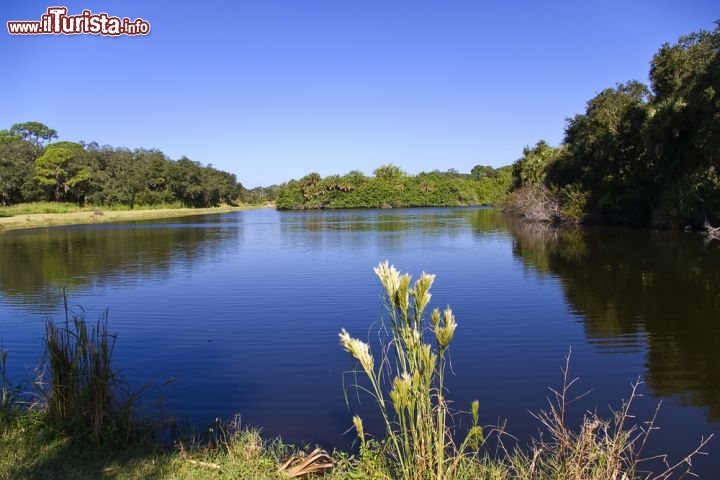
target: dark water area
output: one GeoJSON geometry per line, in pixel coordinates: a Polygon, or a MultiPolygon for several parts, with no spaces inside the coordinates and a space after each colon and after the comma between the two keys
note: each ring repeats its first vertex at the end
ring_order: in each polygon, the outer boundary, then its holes
{"type": "Polygon", "coordinates": [[[720,477],[720,241],[707,243],[699,233],[596,228],[560,231],[510,220],[491,209],[458,208],[366,211],[286,212],[263,210],[116,225],[77,226],[0,234],[0,336],[14,380],[28,379],[41,360],[40,342],[47,317],[61,318],[63,291],[94,320],[108,307],[111,331],[118,332],[115,361],[133,384],[172,382],[147,394],[145,401],[157,411],[203,426],[240,413],[243,424],[261,427],[266,436],[282,435],[283,440],[349,448],[355,437],[349,430],[353,413],[360,412],[370,429],[378,428],[371,398],[349,391],[347,407],[344,389],[353,382],[353,359],[338,345],[338,331],[344,327],[354,336],[375,341],[382,312],[381,287],[371,268],[385,259],[416,277],[423,271],[437,274],[430,307],[452,306],[459,326],[451,349],[452,370],[448,394],[457,409],[468,410],[471,399],[479,399],[481,423],[494,424],[507,419],[507,429],[524,442],[540,428],[529,412],[547,406],[548,387],[558,387],[565,355],[571,350],[571,375],[580,377],[577,393],[593,390],[570,410],[575,422],[589,409],[606,416],[629,395],[632,381],[643,380],[633,411],[639,420],[650,419],[658,401],[663,401],[649,453],[665,451],[676,461],[695,448],[702,435],[717,434],[707,449],[711,456],[696,459],[695,470],[706,478],[720,477]]]}

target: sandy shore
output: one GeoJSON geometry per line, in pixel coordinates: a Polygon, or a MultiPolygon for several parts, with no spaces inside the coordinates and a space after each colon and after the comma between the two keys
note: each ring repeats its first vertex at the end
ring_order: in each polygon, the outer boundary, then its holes
{"type": "Polygon", "coordinates": [[[0,217],[0,234],[8,231],[22,229],[68,225],[106,223],[153,219],[158,219],[231,212],[264,207],[244,206],[238,207],[223,206],[210,208],[192,208],[118,211],[105,211],[101,210],[64,213],[23,214],[10,217],[0,217]]]}

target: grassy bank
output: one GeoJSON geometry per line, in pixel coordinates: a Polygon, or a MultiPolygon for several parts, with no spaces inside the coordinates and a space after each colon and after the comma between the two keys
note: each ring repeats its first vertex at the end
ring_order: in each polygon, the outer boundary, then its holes
{"type": "MultiPolygon", "coordinates": [[[[201,480],[205,479],[284,480],[291,478],[322,478],[328,480],[387,480],[396,479],[395,471],[383,457],[379,448],[356,455],[335,451],[328,455],[334,467],[323,472],[312,474],[313,463],[307,469],[308,473],[293,469],[312,459],[312,451],[300,450],[277,439],[266,441],[257,430],[247,429],[233,434],[220,443],[193,446],[192,442],[169,449],[148,444],[117,448],[102,446],[90,449],[77,447],[69,438],[51,439],[40,424],[32,424],[32,419],[27,417],[18,421],[26,425],[7,428],[0,433],[0,480],[23,479],[53,480],[138,479],[178,479],[201,480]],[[290,461],[290,467],[280,470],[290,461]]],[[[487,460],[464,463],[453,478],[459,480],[498,480],[523,478],[513,475],[510,463],[487,460]]]]}
{"type": "Polygon", "coordinates": [[[106,223],[169,218],[229,212],[266,207],[271,205],[262,206],[252,205],[231,206],[227,205],[207,208],[192,208],[180,207],[173,204],[146,208],[124,209],[120,206],[108,208],[86,207],[50,202],[22,204],[4,208],[0,208],[0,233],[20,229],[69,225],[106,223]]]}
{"type": "MultiPolygon", "coordinates": [[[[195,446],[189,445],[169,449],[149,443],[131,445],[121,448],[109,446],[86,448],[79,446],[70,437],[52,438],[45,428],[39,415],[22,417],[0,433],[0,480],[21,479],[215,479],[287,479],[287,475],[278,470],[278,466],[287,458],[292,456],[293,449],[277,441],[265,442],[256,430],[245,430],[234,435],[222,444],[195,446]]],[[[346,459],[341,459],[329,479],[362,478],[351,472],[359,470],[346,459]]]]}
{"type": "MultiPolygon", "coordinates": [[[[410,478],[456,480],[618,480],[683,478],[690,466],[684,459],[671,470],[662,467],[653,474],[636,464],[628,463],[642,446],[644,436],[636,428],[620,423],[634,421],[621,410],[612,420],[606,421],[591,415],[577,429],[570,431],[551,411],[538,415],[547,437],[522,449],[506,446],[499,440],[499,450],[482,449],[477,454],[456,456],[453,471],[440,477],[418,470],[402,473],[386,441],[367,441],[356,454],[335,451],[303,467],[314,458],[311,449],[298,449],[277,439],[264,439],[256,429],[238,429],[233,425],[215,425],[199,435],[177,437],[172,448],[157,441],[157,429],[168,427],[157,424],[138,425],[146,436],[123,446],[109,436],[104,443],[87,445],[82,437],[59,434],[56,427],[42,409],[0,419],[0,480],[23,479],[119,479],[239,479],[248,480],[301,478],[389,480],[410,478]],[[316,466],[331,463],[333,468],[321,469],[316,475],[308,475],[316,466]]],[[[697,454],[697,450],[688,457],[688,461],[697,454]]]]}

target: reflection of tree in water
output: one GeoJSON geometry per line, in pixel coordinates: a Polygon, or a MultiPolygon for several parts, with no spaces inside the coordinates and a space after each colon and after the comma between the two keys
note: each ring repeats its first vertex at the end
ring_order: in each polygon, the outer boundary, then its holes
{"type": "Polygon", "coordinates": [[[286,232],[334,232],[338,231],[359,232],[401,232],[412,230],[434,231],[440,229],[465,230],[465,222],[457,221],[481,210],[469,209],[421,209],[389,209],[385,211],[379,210],[339,210],[300,212],[282,212],[280,219],[282,229],[286,232]]]}
{"type": "Polygon", "coordinates": [[[676,395],[687,402],[708,407],[710,418],[720,420],[720,288],[720,245],[705,245],[699,236],[674,232],[655,232],[643,230],[598,229],[559,231],[547,227],[508,220],[508,226],[514,238],[514,253],[527,265],[539,271],[554,274],[562,281],[567,299],[575,310],[583,316],[587,336],[599,344],[619,348],[632,343],[627,339],[641,335],[647,338],[647,381],[658,395],[676,395]]]}
{"type": "Polygon", "coordinates": [[[377,243],[383,248],[400,248],[408,236],[427,239],[437,238],[440,234],[447,238],[456,238],[467,233],[467,221],[483,210],[460,208],[456,209],[444,208],[411,208],[405,209],[370,210],[336,210],[301,212],[281,212],[279,218],[283,242],[306,245],[314,249],[319,250],[331,244],[340,248],[352,248],[377,243]]]}
{"type": "Polygon", "coordinates": [[[71,289],[88,285],[101,285],[113,279],[156,276],[167,273],[173,264],[193,263],[218,249],[222,240],[236,234],[235,230],[209,227],[186,225],[165,226],[148,224],[135,226],[87,228],[55,229],[0,236],[0,289],[4,295],[10,296],[31,307],[40,302],[46,305],[59,305],[62,298],[62,287],[71,289]]]}
{"type": "Polygon", "coordinates": [[[454,218],[450,209],[389,209],[385,210],[336,210],[301,212],[280,212],[279,219],[281,232],[280,241],[285,244],[307,249],[314,252],[329,250],[342,252],[365,251],[369,248],[377,248],[385,252],[400,250],[410,236],[430,241],[438,236],[438,231],[451,237],[467,230],[467,223],[454,218]]]}
{"type": "Polygon", "coordinates": [[[490,208],[483,208],[474,210],[458,210],[456,214],[465,216],[473,228],[473,232],[480,236],[499,233],[507,234],[508,230],[508,221],[513,220],[509,217],[505,216],[490,208]]]}

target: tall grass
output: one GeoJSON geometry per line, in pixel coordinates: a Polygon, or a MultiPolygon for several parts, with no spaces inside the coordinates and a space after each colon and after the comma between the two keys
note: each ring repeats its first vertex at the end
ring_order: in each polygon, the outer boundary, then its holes
{"type": "Polygon", "coordinates": [[[594,412],[586,412],[578,429],[569,428],[568,407],[583,395],[575,397],[570,393],[577,380],[569,377],[570,354],[565,360],[562,388],[553,391],[548,409],[532,415],[539,421],[543,434],[526,448],[506,447],[507,434],[504,428],[494,427],[490,432],[497,435],[498,451],[492,455],[479,449],[485,441],[483,430],[478,424],[478,401],[471,403],[471,422],[463,440],[458,443],[452,425],[454,417],[447,400],[444,381],[448,349],[453,340],[457,324],[450,308],[433,310],[428,323],[423,314],[431,298],[430,292],[435,276],[424,273],[411,287],[411,275],[402,275],[386,261],[374,269],[384,288],[386,313],[380,335],[381,351],[377,358],[371,353],[369,344],[351,336],[343,328],[340,333],[340,343],[359,363],[370,385],[355,385],[361,390],[368,392],[375,400],[385,425],[385,440],[367,440],[361,417],[355,415],[353,423],[361,443],[361,461],[358,466],[372,478],[401,478],[405,480],[492,479],[558,480],[622,480],[641,479],[664,480],[691,475],[692,459],[705,453],[703,449],[713,436],[701,439],[696,449],[675,464],[665,456],[646,458],[644,452],[650,435],[656,428],[656,414],[648,422],[638,423],[630,412],[633,401],[640,396],[637,381],[633,386],[630,398],[606,420],[594,412]]]}
{"type": "Polygon", "coordinates": [[[11,395],[12,390],[7,379],[7,351],[0,345],[0,409],[5,410],[12,400],[11,395]]]}
{"type": "Polygon", "coordinates": [[[111,439],[129,441],[135,432],[134,414],[133,410],[135,395],[128,395],[129,390],[112,366],[112,358],[116,337],[108,332],[107,309],[93,325],[88,324],[83,315],[72,314],[65,300],[65,321],[58,324],[49,319],[46,324],[45,343],[47,358],[45,371],[39,382],[46,404],[46,415],[50,425],[59,427],[62,432],[98,444],[111,439]]]}
{"type": "MultiPolygon", "coordinates": [[[[386,324],[387,335],[382,338],[382,351],[377,364],[368,344],[350,336],[344,329],[340,333],[340,344],[357,359],[370,384],[368,391],[376,401],[385,424],[387,446],[401,477],[407,480],[427,479],[440,480],[452,477],[464,456],[476,451],[483,438],[483,430],[478,424],[478,401],[471,403],[472,423],[463,440],[458,444],[448,423],[451,412],[445,394],[445,373],[448,349],[453,339],[457,323],[449,306],[442,313],[437,308],[432,311],[429,324],[424,314],[431,298],[430,289],[436,276],[424,273],[411,287],[411,275],[403,275],[386,261],[374,269],[385,290],[386,324]],[[433,340],[426,342],[426,331],[431,333],[433,340]]],[[[361,418],[357,416],[352,419],[362,445],[367,446],[361,418]]]]}
{"type": "Polygon", "coordinates": [[[0,424],[4,423],[6,419],[10,418],[15,408],[15,395],[16,391],[11,384],[7,376],[7,351],[0,344],[0,424]]]}

